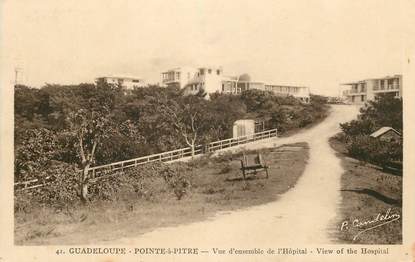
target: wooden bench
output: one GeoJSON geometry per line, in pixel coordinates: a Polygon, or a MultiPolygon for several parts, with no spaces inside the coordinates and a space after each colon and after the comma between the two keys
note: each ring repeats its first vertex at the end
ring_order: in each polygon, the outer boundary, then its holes
{"type": "Polygon", "coordinates": [[[254,173],[256,175],[258,171],[265,171],[266,173],[266,178],[268,178],[268,168],[269,168],[266,164],[261,154],[257,153],[259,154],[243,154],[243,158],[241,161],[241,169],[243,176],[244,181],[246,179],[246,175],[250,173],[254,173]]]}

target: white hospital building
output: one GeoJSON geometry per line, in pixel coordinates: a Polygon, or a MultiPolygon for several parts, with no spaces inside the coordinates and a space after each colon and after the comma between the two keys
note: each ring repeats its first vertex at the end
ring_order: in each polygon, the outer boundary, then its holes
{"type": "Polygon", "coordinates": [[[139,88],[147,86],[145,82],[142,78],[134,76],[113,75],[111,76],[104,76],[96,78],[95,81],[97,82],[102,80],[109,84],[120,86],[126,90],[132,90],[136,88],[139,88]]]}
{"type": "Polygon", "coordinates": [[[162,80],[162,84],[166,86],[174,86],[184,90],[185,94],[195,94],[201,90],[203,90],[208,94],[216,93],[239,94],[245,90],[254,89],[270,91],[279,96],[292,96],[307,104],[310,100],[310,93],[308,87],[300,86],[277,85],[271,84],[266,84],[261,81],[253,81],[248,74],[243,74],[239,76],[232,76],[224,75],[222,67],[201,67],[197,68],[187,67],[179,67],[161,73],[162,80]]]}
{"type": "Polygon", "coordinates": [[[343,96],[346,97],[348,102],[354,104],[362,104],[367,101],[374,100],[378,95],[383,94],[388,94],[397,98],[402,98],[402,75],[395,75],[393,76],[389,76],[378,78],[365,79],[360,81],[345,83],[341,85],[350,87],[343,91],[343,96]]]}

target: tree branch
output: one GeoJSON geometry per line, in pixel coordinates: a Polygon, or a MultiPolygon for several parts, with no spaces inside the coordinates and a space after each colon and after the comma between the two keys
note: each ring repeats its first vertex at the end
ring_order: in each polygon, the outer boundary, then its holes
{"type": "Polygon", "coordinates": [[[78,134],[79,144],[80,150],[81,160],[83,164],[87,161],[86,160],[83,144],[83,133],[81,130],[79,136],[78,134]]]}

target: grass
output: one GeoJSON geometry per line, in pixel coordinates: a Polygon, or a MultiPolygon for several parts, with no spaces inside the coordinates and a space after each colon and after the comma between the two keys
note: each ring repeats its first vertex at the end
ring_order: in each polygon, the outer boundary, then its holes
{"type": "Polygon", "coordinates": [[[339,226],[334,237],[341,243],[366,244],[402,244],[402,218],[384,225],[380,222],[372,223],[359,228],[353,226],[340,230],[341,225],[345,220],[350,226],[356,218],[361,222],[375,219],[378,214],[384,215],[389,211],[390,216],[393,214],[397,214],[402,217],[402,175],[385,172],[379,167],[351,158],[347,156],[347,151],[344,144],[335,138],[330,138],[330,144],[341,160],[345,171],[341,178],[341,191],[342,201],[339,215],[336,225],[339,226]],[[354,240],[354,236],[365,229],[369,230],[362,233],[354,240]],[[375,225],[381,225],[370,230],[375,225]]]}
{"type": "Polygon", "coordinates": [[[159,180],[155,182],[154,193],[147,197],[119,200],[110,202],[100,201],[88,206],[79,206],[73,210],[57,210],[50,207],[39,207],[27,213],[18,211],[15,215],[15,244],[19,245],[94,244],[98,242],[111,242],[124,237],[134,237],[159,227],[172,226],[194,222],[213,218],[215,214],[232,211],[266,203],[277,200],[279,196],[294,186],[304,170],[308,157],[308,147],[306,143],[299,143],[267,149],[263,149],[255,151],[261,153],[269,167],[269,178],[265,180],[265,172],[260,172],[256,176],[252,175],[243,181],[240,169],[241,153],[232,154],[226,153],[216,157],[204,157],[183,164],[191,168],[191,188],[181,200],[177,200],[173,192],[159,180]],[[300,150],[283,150],[290,146],[300,147],[300,150]]]}

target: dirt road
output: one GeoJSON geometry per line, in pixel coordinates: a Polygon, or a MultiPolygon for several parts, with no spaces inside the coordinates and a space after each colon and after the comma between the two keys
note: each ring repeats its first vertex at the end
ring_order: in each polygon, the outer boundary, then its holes
{"type": "Polygon", "coordinates": [[[328,143],[328,138],[339,131],[339,123],[351,120],[357,116],[358,108],[354,106],[333,106],[331,113],[326,120],[314,127],[303,131],[290,137],[282,138],[275,138],[249,145],[244,147],[251,149],[304,141],[309,143],[310,149],[310,158],[304,173],[298,182],[296,186],[280,197],[277,201],[267,204],[225,214],[219,214],[210,220],[175,227],[161,228],[133,239],[127,238],[110,242],[114,243],[148,247],[149,245],[158,246],[183,247],[205,247],[211,249],[213,245],[220,247],[234,247],[233,243],[238,243],[236,246],[250,248],[263,246],[274,247],[279,244],[287,245],[292,244],[330,244],[330,229],[334,226],[332,221],[336,214],[338,204],[340,200],[340,177],[343,171],[340,163],[328,143]]]}

